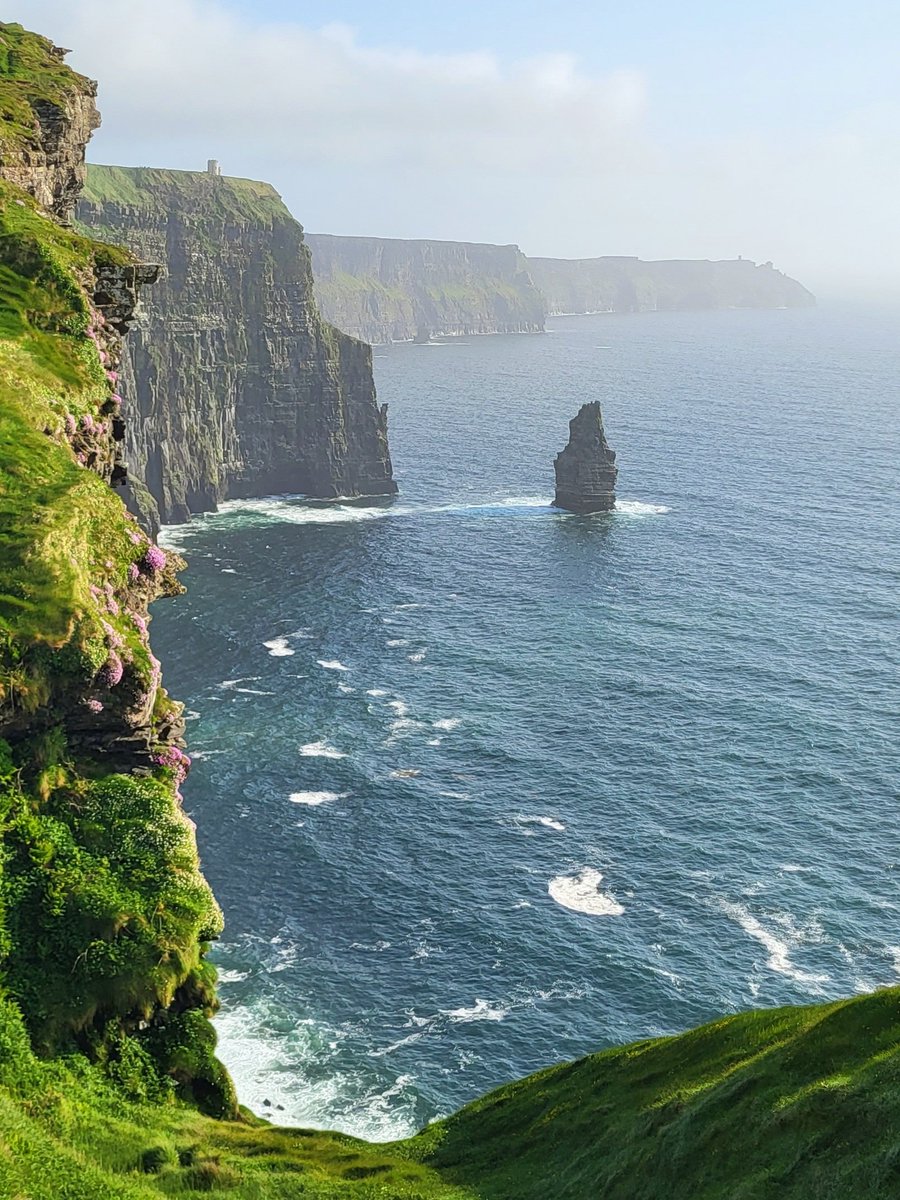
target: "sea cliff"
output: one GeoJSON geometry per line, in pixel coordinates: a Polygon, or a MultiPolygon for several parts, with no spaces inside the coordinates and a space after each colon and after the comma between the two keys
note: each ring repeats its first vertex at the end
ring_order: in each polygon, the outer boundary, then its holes
{"type": "Polygon", "coordinates": [[[770,262],[760,266],[749,260],[682,260],[644,261],[634,257],[610,257],[586,259],[528,258],[528,265],[536,284],[545,298],[548,314],[577,314],[599,312],[631,312],[710,309],[803,307],[815,304],[815,298],[804,286],[775,269],[770,262]]]}
{"type": "Polygon", "coordinates": [[[118,393],[118,367],[141,287],[153,277],[126,253],[63,228],[80,125],[72,119],[72,140],[41,147],[41,113],[29,119],[20,106],[52,83],[59,124],[84,106],[93,84],[60,67],[61,51],[17,25],[0,24],[0,111],[19,115],[0,129],[0,1196],[34,1200],[145,1200],[216,1193],[243,1200],[576,1200],[587,1195],[612,1200],[813,1200],[839,1196],[894,1200],[898,1183],[897,1123],[900,1112],[900,988],[814,1006],[737,1014],[682,1035],[613,1048],[509,1084],[403,1142],[377,1146],[329,1132],[275,1128],[238,1109],[228,1077],[214,1056],[215,975],[206,957],[222,918],[200,870],[193,827],[182,810],[179,786],[190,764],[182,748],[180,707],[165,694],[147,632],[148,604],[177,588],[178,561],[153,544],[130,517],[113,485],[121,481],[121,440],[131,415],[118,393]],[[20,173],[25,154],[37,156],[35,180],[20,173]]]}
{"type": "Polygon", "coordinates": [[[302,230],[269,184],[192,172],[90,166],[86,191],[77,209],[78,223],[92,236],[128,246],[143,261],[161,264],[160,279],[146,299],[125,353],[121,390],[132,415],[128,425],[127,447],[135,507],[149,526],[184,521],[193,513],[214,509],[222,499],[281,493],[304,493],[314,497],[389,495],[396,491],[388,446],[386,407],[377,405],[369,346],[337,331],[320,317],[313,294],[309,257],[302,230]]]}
{"type": "Polygon", "coordinates": [[[518,247],[444,241],[408,240],[308,234],[317,296],[324,315],[341,329],[371,343],[478,334],[540,332],[544,326],[544,304],[529,274],[526,261],[518,247]]]}

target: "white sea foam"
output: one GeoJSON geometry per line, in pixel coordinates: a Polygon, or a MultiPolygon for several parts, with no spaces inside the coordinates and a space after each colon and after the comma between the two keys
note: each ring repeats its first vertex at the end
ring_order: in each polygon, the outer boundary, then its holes
{"type": "Polygon", "coordinates": [[[634,517],[645,517],[667,513],[671,511],[668,506],[651,504],[637,501],[617,500],[615,506],[616,513],[634,517]]]}
{"type": "Polygon", "coordinates": [[[367,690],[366,695],[373,697],[378,698],[386,696],[389,694],[385,689],[375,688],[367,690]]]}
{"type": "Polygon", "coordinates": [[[391,708],[396,713],[398,717],[405,717],[409,711],[409,707],[404,701],[397,699],[388,702],[387,707],[391,708]]]}
{"type": "Polygon", "coordinates": [[[598,916],[617,916],[623,913],[624,909],[614,898],[599,891],[599,885],[603,877],[600,872],[592,868],[586,868],[572,876],[558,876],[549,882],[548,891],[551,897],[559,904],[575,911],[598,916]]]}
{"type": "Polygon", "coordinates": [[[316,807],[342,799],[347,797],[348,793],[339,793],[328,791],[303,791],[294,793],[289,796],[290,802],[312,807],[316,807]]]}
{"type": "Polygon", "coordinates": [[[413,663],[421,663],[426,657],[427,650],[423,648],[409,655],[408,656],[408,660],[413,663]]]}
{"type": "Polygon", "coordinates": [[[430,746],[435,747],[442,745],[442,738],[436,737],[428,740],[427,744],[430,746]]]}
{"type": "Polygon", "coordinates": [[[337,687],[339,691],[344,694],[353,694],[357,691],[355,688],[347,684],[338,682],[337,687]]]}
{"type": "Polygon", "coordinates": [[[230,680],[223,680],[218,686],[224,689],[236,689],[239,684],[259,681],[261,677],[258,676],[254,677],[246,677],[230,680]]]}
{"type": "Polygon", "coordinates": [[[219,968],[217,972],[218,982],[221,986],[231,983],[244,981],[250,976],[250,972],[219,968]]]}
{"type": "Polygon", "coordinates": [[[476,998],[474,1006],[468,1007],[463,1007],[451,1010],[441,1010],[442,1014],[455,1023],[467,1023],[486,1020],[491,1021],[501,1021],[509,1015],[510,1009],[495,1005],[484,999],[476,998]]]}
{"type": "Polygon", "coordinates": [[[441,791],[438,793],[439,797],[460,800],[468,800],[470,797],[469,793],[457,791],[441,791]]]}
{"type": "Polygon", "coordinates": [[[226,567],[220,569],[222,573],[237,574],[237,571],[235,569],[226,567]]]}
{"type": "Polygon", "coordinates": [[[345,753],[339,751],[332,746],[325,740],[315,741],[301,746],[299,752],[302,757],[319,757],[331,759],[339,759],[347,757],[345,753]]]}
{"type": "Polygon", "coordinates": [[[459,727],[462,722],[461,718],[444,718],[432,722],[433,728],[445,731],[451,731],[459,727]]]}
{"type": "Polygon", "coordinates": [[[517,823],[526,825],[535,824],[560,832],[565,831],[566,827],[563,823],[549,816],[521,816],[516,818],[517,823]]]}
{"type": "Polygon", "coordinates": [[[291,656],[295,654],[294,650],[288,646],[286,637],[279,637],[263,643],[271,656],[279,657],[284,656],[291,656]]]}
{"type": "Polygon", "coordinates": [[[394,648],[407,646],[410,644],[408,639],[404,639],[393,639],[386,641],[385,645],[390,648],[394,648]]]}
{"type": "Polygon", "coordinates": [[[742,905],[721,900],[718,905],[724,913],[735,922],[751,937],[762,945],[768,953],[767,964],[770,970],[789,977],[800,983],[811,985],[816,991],[817,985],[828,982],[830,977],[826,974],[805,972],[795,967],[790,958],[791,951],[803,938],[795,931],[790,938],[791,944],[768,929],[742,905]]]}
{"type": "Polygon", "coordinates": [[[338,660],[324,660],[318,659],[317,661],[318,665],[324,669],[344,672],[349,670],[349,668],[338,660]]]}

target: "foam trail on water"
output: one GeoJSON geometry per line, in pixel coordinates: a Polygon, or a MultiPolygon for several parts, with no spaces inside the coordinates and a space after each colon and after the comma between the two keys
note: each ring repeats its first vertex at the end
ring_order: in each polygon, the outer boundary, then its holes
{"type": "Polygon", "coordinates": [[[319,757],[333,759],[339,759],[347,757],[346,754],[338,750],[324,740],[310,743],[301,746],[299,752],[302,757],[319,757]]]}
{"type": "Polygon", "coordinates": [[[346,798],[349,793],[339,793],[328,791],[304,791],[291,794],[288,798],[290,802],[315,807],[346,798]]]}
{"type": "Polygon", "coordinates": [[[724,913],[735,922],[751,937],[762,945],[768,951],[767,966],[771,970],[789,977],[800,983],[810,985],[817,991],[816,985],[828,982],[830,977],[826,974],[805,972],[795,967],[790,958],[791,945],[767,928],[742,905],[722,900],[718,905],[724,913]]]}
{"type": "Polygon", "coordinates": [[[271,656],[277,657],[294,655],[295,651],[288,646],[287,639],[283,637],[279,637],[263,643],[271,656]]]}
{"type": "Polygon", "coordinates": [[[596,916],[618,916],[624,913],[624,907],[610,896],[598,891],[603,875],[593,868],[585,868],[574,876],[558,876],[549,882],[548,891],[551,897],[559,904],[575,911],[596,916]]]}
{"type": "Polygon", "coordinates": [[[349,668],[338,660],[324,660],[318,659],[317,664],[324,669],[344,672],[349,670],[349,668]]]}

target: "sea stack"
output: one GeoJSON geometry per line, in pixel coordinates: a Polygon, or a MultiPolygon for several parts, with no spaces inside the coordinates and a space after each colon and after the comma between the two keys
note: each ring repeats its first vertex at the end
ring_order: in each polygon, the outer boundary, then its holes
{"type": "Polygon", "coordinates": [[[553,506],[583,514],[610,511],[615,507],[616,455],[606,442],[600,402],[585,403],[569,424],[570,436],[568,444],[555,459],[556,490],[553,506]]]}

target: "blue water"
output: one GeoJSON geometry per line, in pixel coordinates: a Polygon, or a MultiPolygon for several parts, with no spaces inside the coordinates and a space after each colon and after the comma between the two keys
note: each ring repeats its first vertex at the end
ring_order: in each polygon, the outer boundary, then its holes
{"type": "Polygon", "coordinates": [[[375,363],[381,399],[391,402],[391,437],[402,494],[392,506],[318,506],[288,499],[241,503],[169,534],[190,559],[187,596],[156,606],[153,634],[171,692],[187,702],[195,767],[184,789],[208,874],[223,906],[221,1051],[246,1102],[281,1119],[381,1138],[402,1135],[509,1078],[624,1040],[670,1032],[734,1010],[845,995],[900,980],[897,876],[900,522],[898,500],[900,339],[891,313],[821,310],[557,318],[548,335],[381,349],[375,363]],[[619,453],[621,512],[591,519],[552,512],[552,459],[579,404],[601,399],[610,441],[619,453]]]}

